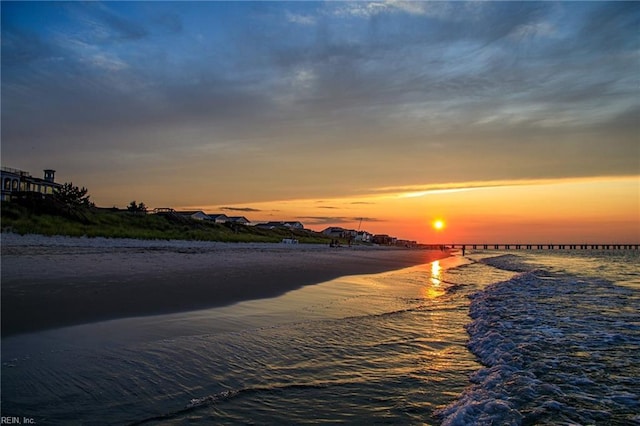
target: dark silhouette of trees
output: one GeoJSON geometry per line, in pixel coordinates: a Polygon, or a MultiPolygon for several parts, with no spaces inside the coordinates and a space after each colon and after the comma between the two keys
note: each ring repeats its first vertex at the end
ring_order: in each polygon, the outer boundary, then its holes
{"type": "Polygon", "coordinates": [[[147,209],[146,205],[142,202],[141,201],[138,205],[135,200],[131,201],[127,208],[128,212],[135,213],[146,214],[147,210],[147,209]]]}
{"type": "Polygon", "coordinates": [[[53,195],[50,200],[43,200],[47,203],[44,207],[44,211],[53,214],[65,216],[85,223],[91,223],[92,209],[96,206],[90,199],[87,188],[75,186],[70,182],[65,184],[54,190],[53,195]]]}
{"type": "Polygon", "coordinates": [[[84,187],[81,188],[74,186],[72,182],[65,183],[60,187],[54,190],[53,196],[55,200],[63,204],[69,208],[86,207],[93,207],[94,203],[90,201],[90,197],[88,194],[88,190],[84,187]]]}

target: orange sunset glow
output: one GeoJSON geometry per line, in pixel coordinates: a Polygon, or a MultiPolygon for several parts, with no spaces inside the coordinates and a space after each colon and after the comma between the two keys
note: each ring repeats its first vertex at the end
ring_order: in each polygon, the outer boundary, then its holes
{"type": "MultiPolygon", "coordinates": [[[[246,215],[264,221],[282,218],[289,220],[302,220],[309,228],[321,230],[328,226],[338,226],[355,229],[359,227],[373,233],[386,233],[430,243],[567,243],[607,242],[634,243],[638,237],[639,182],[636,177],[623,178],[571,179],[552,181],[511,182],[471,185],[454,191],[426,190],[415,196],[407,196],[407,192],[387,192],[373,191],[369,194],[350,198],[337,198],[289,200],[243,204],[247,210],[246,215]],[[438,218],[426,222],[425,216],[438,218]]],[[[215,210],[218,206],[190,205],[189,209],[215,210]]]]}

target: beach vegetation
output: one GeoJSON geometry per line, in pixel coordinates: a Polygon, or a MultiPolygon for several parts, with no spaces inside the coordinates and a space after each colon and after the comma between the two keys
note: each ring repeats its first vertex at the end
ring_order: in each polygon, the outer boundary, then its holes
{"type": "Polygon", "coordinates": [[[90,200],[90,196],[88,194],[88,189],[84,187],[80,188],[78,186],[74,186],[72,182],[62,184],[59,188],[54,189],[53,198],[57,201],[71,208],[84,207],[90,207],[94,205],[90,200]]]}
{"type": "MultiPolygon", "coordinates": [[[[63,203],[61,199],[56,197],[38,198],[29,198],[1,203],[1,226],[3,232],[14,232],[20,234],[30,234],[120,238],[215,241],[226,242],[280,242],[284,239],[295,239],[302,243],[312,243],[329,244],[330,239],[322,234],[308,230],[286,229],[266,229],[234,223],[221,224],[210,221],[196,220],[173,214],[147,214],[144,203],[133,202],[128,206],[136,209],[97,208],[89,200],[88,195],[81,190],[76,192],[75,202],[63,203]]],[[[74,190],[66,193],[73,194],[74,190]]]]}
{"type": "Polygon", "coordinates": [[[134,199],[133,201],[131,201],[127,208],[127,210],[131,213],[140,213],[142,214],[147,213],[148,210],[146,206],[142,201],[138,205],[134,199]]]}

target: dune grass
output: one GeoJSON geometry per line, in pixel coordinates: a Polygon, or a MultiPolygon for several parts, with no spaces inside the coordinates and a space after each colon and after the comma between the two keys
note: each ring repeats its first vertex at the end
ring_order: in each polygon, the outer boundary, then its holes
{"type": "Polygon", "coordinates": [[[114,211],[85,207],[87,208],[65,210],[41,203],[1,202],[1,226],[3,232],[14,232],[20,234],[33,234],[116,238],[197,240],[206,241],[235,242],[279,242],[286,238],[295,238],[301,243],[312,243],[327,244],[331,240],[315,231],[282,229],[267,230],[245,225],[218,224],[168,215],[131,213],[126,211],[114,211]]]}

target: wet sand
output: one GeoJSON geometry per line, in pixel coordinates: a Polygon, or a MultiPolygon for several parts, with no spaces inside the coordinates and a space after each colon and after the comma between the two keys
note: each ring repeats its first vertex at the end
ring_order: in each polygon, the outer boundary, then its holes
{"type": "Polygon", "coordinates": [[[417,265],[447,256],[446,252],[414,249],[370,247],[332,248],[327,246],[248,243],[224,243],[181,241],[149,241],[118,239],[51,237],[2,234],[1,282],[2,336],[119,318],[180,312],[229,305],[240,301],[277,296],[305,285],[315,284],[346,275],[377,273],[417,265]]]}

